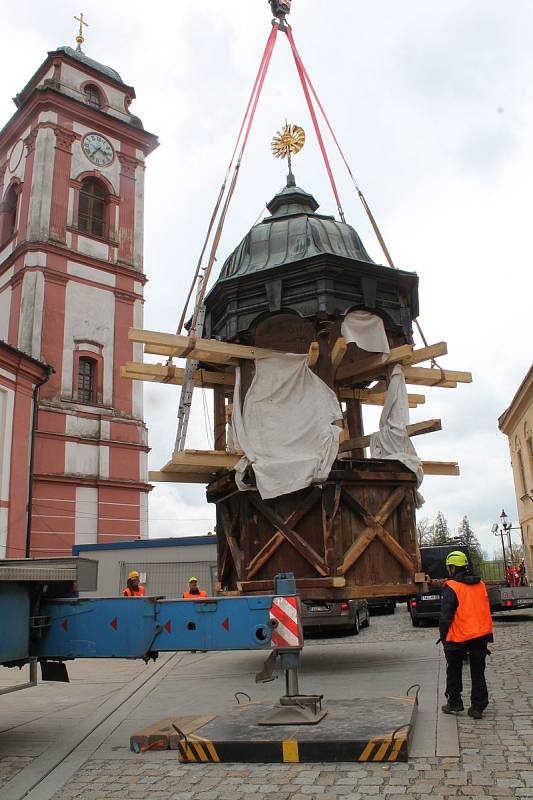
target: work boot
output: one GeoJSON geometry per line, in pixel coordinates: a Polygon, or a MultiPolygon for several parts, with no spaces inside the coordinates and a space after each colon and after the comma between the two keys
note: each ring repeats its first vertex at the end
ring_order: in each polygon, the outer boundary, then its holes
{"type": "Polygon", "coordinates": [[[440,708],[446,714],[456,714],[461,713],[465,709],[461,700],[458,704],[452,705],[448,702],[440,708]]]}
{"type": "Polygon", "coordinates": [[[483,713],[482,711],[474,707],[470,707],[468,710],[468,715],[474,719],[482,719],[483,713]]]}

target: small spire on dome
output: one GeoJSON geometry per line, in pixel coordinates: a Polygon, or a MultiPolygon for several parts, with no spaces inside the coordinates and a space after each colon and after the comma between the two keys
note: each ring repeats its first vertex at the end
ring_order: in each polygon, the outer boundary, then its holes
{"type": "Polygon", "coordinates": [[[84,41],[83,32],[83,26],[88,27],[88,23],[84,21],[84,16],[83,12],[80,12],[80,17],[74,16],[74,19],[79,22],[79,32],[76,37],[77,47],[77,51],[82,52],[81,47],[84,41]]]}
{"type": "Polygon", "coordinates": [[[292,171],[292,156],[300,152],[305,145],[306,137],[304,130],[299,125],[290,124],[286,121],[282,129],[276,133],[271,142],[271,148],[273,155],[277,158],[288,159],[289,173],[287,177],[287,187],[297,186],[292,171]]]}

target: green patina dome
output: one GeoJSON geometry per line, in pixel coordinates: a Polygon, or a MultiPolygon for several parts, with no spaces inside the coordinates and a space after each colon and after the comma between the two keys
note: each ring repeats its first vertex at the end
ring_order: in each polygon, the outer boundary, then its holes
{"type": "Polygon", "coordinates": [[[276,195],[267,206],[271,215],[253,227],[225,262],[217,282],[255,273],[325,254],[339,256],[363,262],[373,263],[355,229],[348,224],[336,221],[334,217],[315,213],[320,206],[313,196],[297,186],[293,175],[289,174],[286,187],[276,195]]]}

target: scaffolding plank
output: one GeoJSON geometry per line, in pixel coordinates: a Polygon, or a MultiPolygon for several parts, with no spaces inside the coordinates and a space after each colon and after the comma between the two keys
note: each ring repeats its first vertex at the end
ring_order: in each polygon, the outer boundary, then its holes
{"type": "MultiPolygon", "coordinates": [[[[442,430],[442,424],[440,419],[433,419],[408,425],[406,429],[409,436],[411,437],[442,430]]],[[[339,452],[343,453],[356,449],[367,447],[370,445],[370,441],[373,434],[357,437],[349,440],[340,445],[339,452]]]]}
{"type": "Polygon", "coordinates": [[[460,469],[457,462],[427,461],[422,461],[422,467],[425,475],[440,476],[460,476],[460,469]]]}
{"type": "MultiPolygon", "coordinates": [[[[154,364],[135,362],[127,362],[125,366],[121,367],[120,376],[127,379],[164,383],[174,385],[183,385],[185,369],[165,364],[154,364]]],[[[235,382],[234,370],[217,372],[198,369],[195,374],[195,387],[212,388],[216,386],[225,386],[232,388],[235,382]]]]}
{"type": "Polygon", "coordinates": [[[366,380],[384,374],[386,368],[396,364],[407,366],[420,363],[447,354],[447,345],[444,341],[433,345],[415,350],[410,345],[404,345],[392,349],[388,355],[376,354],[367,356],[356,362],[348,363],[340,366],[337,372],[337,382],[356,379],[366,380]]]}
{"type": "Polygon", "coordinates": [[[215,363],[234,363],[239,359],[253,360],[278,354],[273,350],[215,340],[130,328],[128,335],[130,341],[143,344],[146,352],[215,363]]]}

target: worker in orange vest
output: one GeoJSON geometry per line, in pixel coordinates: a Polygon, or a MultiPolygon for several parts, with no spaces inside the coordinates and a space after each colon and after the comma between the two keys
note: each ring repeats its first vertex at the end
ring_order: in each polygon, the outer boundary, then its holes
{"type": "Polygon", "coordinates": [[[188,591],[184,592],[182,596],[185,599],[198,599],[208,597],[207,592],[198,588],[198,581],[196,577],[190,577],[188,582],[189,586],[188,591]]]}
{"type": "Polygon", "coordinates": [[[441,609],[439,622],[440,640],[443,644],[447,663],[446,705],[442,706],[442,711],[447,714],[456,714],[464,710],[462,698],[462,671],[464,658],[469,655],[471,679],[471,705],[467,713],[475,719],[481,719],[484,711],[488,704],[488,692],[485,676],[485,666],[488,642],[493,640],[493,628],[489,601],[486,587],[479,577],[473,575],[469,567],[467,556],[462,551],[453,551],[447,556],[446,565],[450,579],[446,581],[441,598],[441,609]]]}
{"type": "Polygon", "coordinates": [[[140,573],[137,571],[131,571],[128,576],[127,583],[127,587],[123,591],[123,596],[128,597],[141,597],[145,595],[144,587],[140,585],[140,573]]]}

